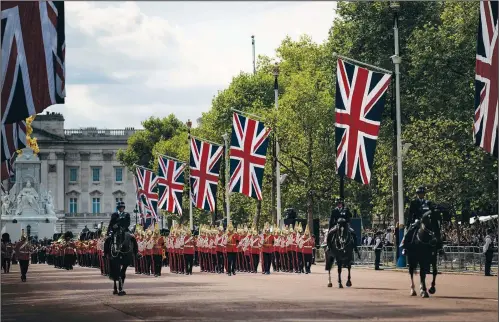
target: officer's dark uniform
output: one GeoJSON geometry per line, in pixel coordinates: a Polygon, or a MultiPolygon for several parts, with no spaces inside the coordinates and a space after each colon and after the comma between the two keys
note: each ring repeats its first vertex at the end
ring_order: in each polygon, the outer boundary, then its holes
{"type": "Polygon", "coordinates": [[[422,217],[425,212],[429,211],[430,207],[430,202],[424,198],[425,188],[421,186],[416,189],[416,193],[419,197],[411,201],[409,209],[409,213],[406,222],[406,227],[409,227],[407,232],[403,239],[401,247],[404,249],[404,254],[408,247],[412,242],[413,237],[415,232],[420,226],[420,221],[422,217]]]}
{"type": "Polygon", "coordinates": [[[108,236],[114,233],[115,232],[119,231],[119,228],[123,229],[124,232],[129,233],[129,228],[131,219],[130,218],[130,214],[126,212],[124,212],[125,204],[124,202],[118,202],[117,208],[118,212],[113,213],[111,216],[110,222],[108,226],[107,233],[108,236]]]}
{"type": "Polygon", "coordinates": [[[352,217],[352,215],[350,211],[347,207],[344,207],[344,203],[342,199],[337,199],[337,207],[333,209],[330,217],[329,224],[329,230],[333,229],[333,232],[336,232],[338,220],[341,218],[344,218],[346,222],[350,232],[352,235],[354,242],[354,248],[357,253],[358,253],[357,242],[357,238],[355,232],[350,226],[350,220],[352,217]],[[341,208],[340,206],[341,203],[341,208]]]}
{"type": "Polygon", "coordinates": [[[492,276],[491,273],[491,269],[493,254],[494,247],[493,246],[492,238],[493,230],[489,228],[487,231],[487,235],[485,238],[485,244],[483,247],[483,251],[485,255],[485,276],[492,276]]]}

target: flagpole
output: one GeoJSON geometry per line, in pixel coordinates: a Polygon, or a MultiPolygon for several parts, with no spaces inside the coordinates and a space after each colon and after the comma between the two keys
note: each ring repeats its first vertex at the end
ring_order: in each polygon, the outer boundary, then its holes
{"type": "MultiPolygon", "coordinates": [[[[275,164],[276,182],[276,223],[279,228],[281,227],[281,200],[280,173],[279,154],[280,150],[279,145],[277,134],[275,134],[275,146],[276,166],[275,164]]],[[[278,110],[278,85],[279,67],[276,61],[273,73],[275,78],[274,91],[275,105],[275,109],[278,110]]]]}
{"type": "MultiPolygon", "coordinates": [[[[190,141],[191,138],[197,139],[201,141],[205,142],[219,146],[223,146],[223,144],[214,142],[206,139],[203,139],[195,137],[189,134],[189,140],[190,141]]],[[[189,146],[190,146],[190,142],[189,142],[189,146]]]]}
{"type": "Polygon", "coordinates": [[[229,146],[229,136],[227,132],[221,137],[223,137],[225,145],[225,163],[226,187],[225,185],[226,193],[226,200],[227,220],[227,225],[229,224],[230,220],[230,173],[229,146]]]}
{"type": "MultiPolygon", "coordinates": [[[[336,57],[345,60],[361,65],[363,65],[371,69],[377,70],[388,74],[393,74],[393,72],[382,68],[353,59],[345,56],[340,55],[336,53],[333,53],[333,57],[336,57]]],[[[397,34],[398,36],[398,32],[397,30],[397,34]]],[[[397,39],[397,43],[398,45],[398,41],[397,39]]],[[[397,51],[398,53],[398,48],[397,51]]]]}
{"type": "Polygon", "coordinates": [[[177,159],[176,158],[169,156],[158,153],[155,154],[158,156],[159,156],[175,161],[182,163],[186,163],[187,162],[179,159],[177,159]]]}
{"type": "MultiPolygon", "coordinates": [[[[191,184],[190,179],[190,167],[189,169],[188,187],[189,213],[189,217],[190,229],[192,232],[193,228],[193,217],[192,200],[192,196],[190,184],[191,184]]],[[[186,124],[188,128],[188,135],[189,153],[189,157],[190,159],[191,149],[191,129],[192,123],[189,118],[186,124]]]]}
{"type": "Polygon", "coordinates": [[[250,116],[260,121],[263,120],[263,117],[257,115],[242,111],[232,108],[231,109],[232,111],[242,114],[247,114],[245,115],[250,116]]]}
{"type": "Polygon", "coordinates": [[[256,74],[256,65],[255,48],[255,36],[253,35],[251,36],[252,40],[252,45],[253,61],[253,74],[256,74]]]}
{"type": "MultiPolygon", "coordinates": [[[[400,3],[394,1],[389,4],[394,13],[394,44],[395,54],[391,57],[395,67],[395,79],[396,83],[395,86],[396,112],[397,134],[396,138],[397,150],[397,174],[398,202],[399,236],[399,240],[402,241],[404,234],[404,205],[403,182],[402,153],[401,126],[400,88],[400,67],[401,59],[399,55],[398,12],[400,8],[400,3]]],[[[405,256],[403,256],[399,253],[399,258],[397,262],[397,267],[406,267],[406,261],[405,256]]],[[[401,252],[400,248],[398,252],[401,252]]]]}

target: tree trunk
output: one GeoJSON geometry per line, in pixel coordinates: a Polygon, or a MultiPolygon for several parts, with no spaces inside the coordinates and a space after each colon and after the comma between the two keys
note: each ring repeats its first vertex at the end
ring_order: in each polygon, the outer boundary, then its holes
{"type": "Polygon", "coordinates": [[[256,212],[254,217],[253,220],[253,229],[254,227],[257,231],[258,230],[258,226],[260,218],[261,212],[261,201],[259,200],[257,200],[256,212]]]}

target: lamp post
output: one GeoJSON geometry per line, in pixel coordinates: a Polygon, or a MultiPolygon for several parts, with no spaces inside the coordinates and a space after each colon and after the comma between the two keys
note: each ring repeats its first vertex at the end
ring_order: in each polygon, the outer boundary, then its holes
{"type": "MultiPolygon", "coordinates": [[[[396,112],[396,131],[397,159],[397,166],[398,206],[399,232],[399,237],[402,241],[404,234],[404,206],[403,183],[402,156],[401,124],[400,92],[400,67],[401,59],[399,55],[398,23],[398,16],[400,9],[400,5],[398,1],[390,1],[390,7],[394,14],[394,48],[395,54],[391,56],[395,69],[395,90],[396,112]]],[[[406,267],[406,261],[404,256],[400,256],[401,249],[399,249],[399,258],[397,264],[398,267],[406,267]]]]}
{"type": "MultiPolygon", "coordinates": [[[[279,145],[277,135],[275,133],[275,166],[276,196],[276,216],[277,226],[281,228],[281,191],[280,187],[281,181],[280,171],[279,158],[279,145]]],[[[279,67],[277,62],[276,62],[273,70],[273,74],[275,79],[274,87],[275,109],[278,110],[278,85],[279,67]]]]}
{"type": "Polygon", "coordinates": [[[226,201],[227,221],[227,225],[230,221],[230,172],[229,165],[230,167],[229,152],[229,137],[228,133],[224,133],[222,136],[224,140],[225,146],[225,171],[226,181],[225,179],[226,185],[225,184],[226,194],[226,201]]]}
{"type": "MultiPolygon", "coordinates": [[[[193,226],[193,213],[191,196],[190,185],[190,179],[189,177],[188,184],[188,188],[189,210],[190,229],[192,232],[193,226]]],[[[186,125],[188,129],[188,138],[189,150],[189,154],[190,156],[191,142],[191,131],[192,123],[190,119],[187,120],[186,125]]]]}

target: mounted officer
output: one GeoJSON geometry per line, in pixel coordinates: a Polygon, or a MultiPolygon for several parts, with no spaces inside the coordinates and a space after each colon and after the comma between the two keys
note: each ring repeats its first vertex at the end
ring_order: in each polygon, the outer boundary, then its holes
{"type": "MultiPolygon", "coordinates": [[[[407,247],[412,244],[414,235],[416,231],[420,228],[422,218],[425,213],[433,209],[435,207],[431,201],[425,199],[426,191],[425,186],[419,186],[416,190],[417,198],[411,201],[409,209],[408,217],[406,223],[406,227],[409,227],[407,232],[402,241],[400,246],[403,248],[402,254],[405,255],[407,252],[407,247]]],[[[440,238],[440,233],[439,231],[435,233],[437,240],[437,249],[441,255],[443,255],[442,244],[440,238]]]]}
{"type": "Polygon", "coordinates": [[[343,199],[337,197],[336,202],[336,207],[332,211],[329,222],[329,230],[333,229],[331,230],[335,234],[339,227],[338,222],[341,219],[345,220],[346,226],[353,238],[354,244],[354,250],[360,258],[360,255],[357,246],[357,237],[354,230],[350,226],[350,221],[352,217],[352,213],[350,211],[345,205],[343,199]]]}
{"type": "Polygon", "coordinates": [[[129,213],[124,211],[125,209],[125,203],[121,201],[117,203],[117,212],[113,213],[110,220],[107,231],[107,236],[112,236],[120,231],[124,234],[122,235],[123,239],[121,240],[129,239],[130,235],[129,228],[131,219],[129,213]]]}

